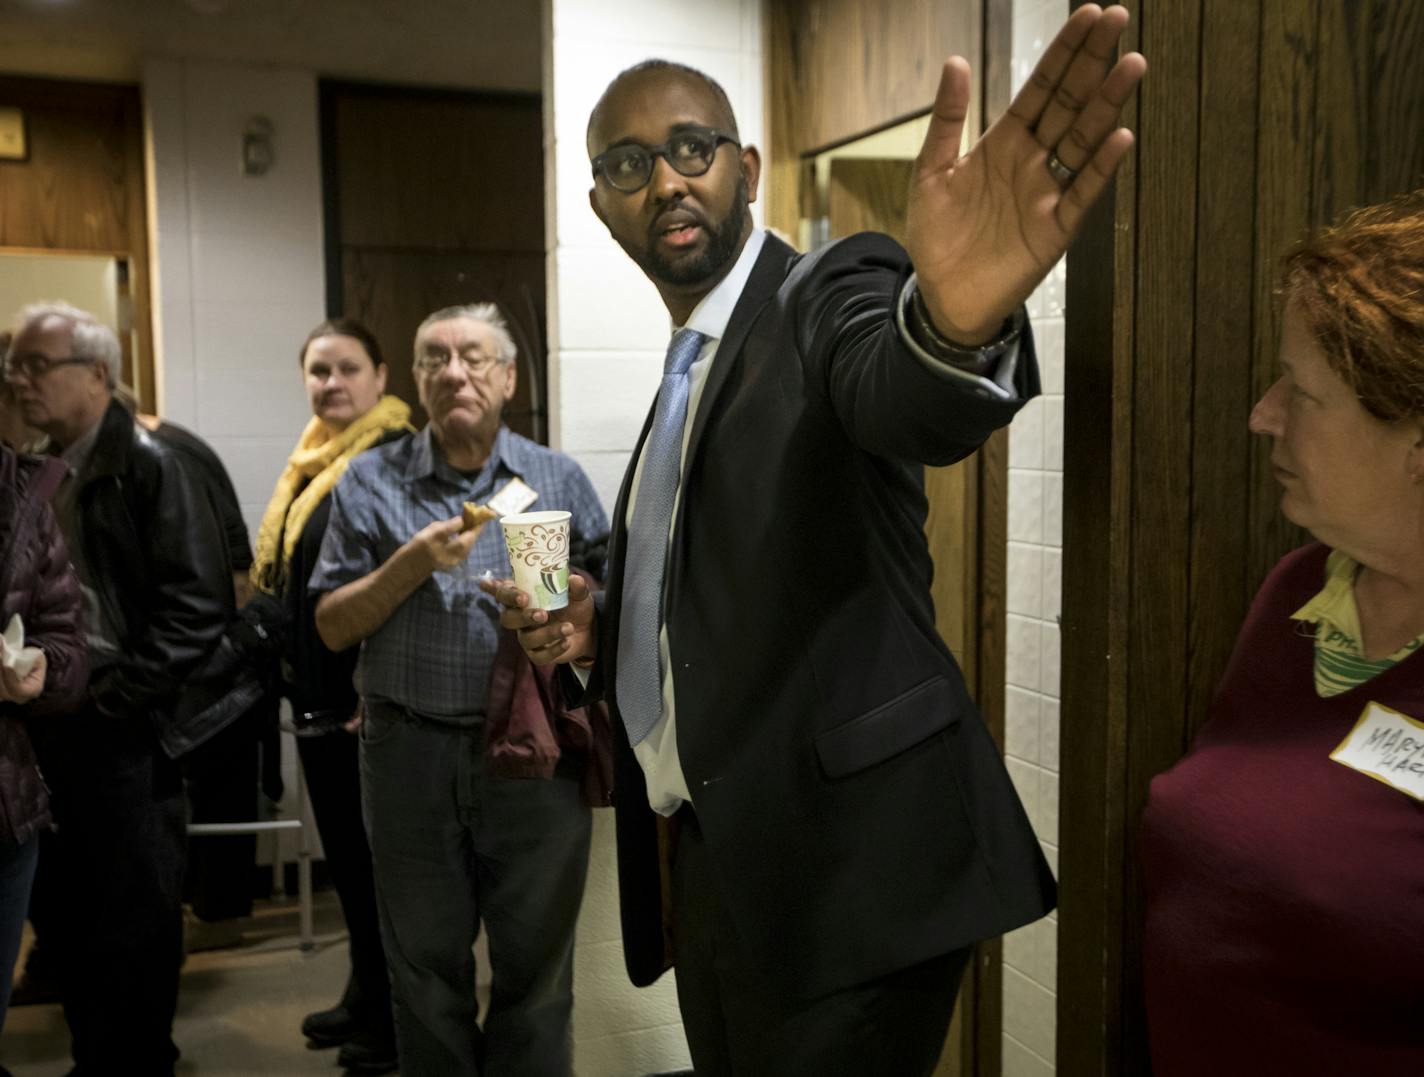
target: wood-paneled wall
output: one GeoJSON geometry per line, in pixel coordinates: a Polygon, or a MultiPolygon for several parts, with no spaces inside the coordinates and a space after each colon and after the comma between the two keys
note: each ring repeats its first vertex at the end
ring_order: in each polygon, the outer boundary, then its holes
{"type": "MultiPolygon", "coordinates": [[[[104,254],[128,259],[129,291],[137,355],[125,344],[125,380],[136,382],[142,405],[152,410],[154,384],[140,94],[138,87],[22,78],[0,77],[0,104],[19,107],[24,112],[29,157],[22,161],[0,160],[0,247],[37,251],[104,254]]],[[[0,311],[0,320],[7,324],[14,311],[0,311]]]]}
{"type": "Polygon", "coordinates": [[[1062,1075],[1148,1073],[1141,971],[1142,882],[1135,852],[1149,781],[1179,758],[1200,724],[1251,597],[1270,566],[1302,537],[1279,516],[1266,443],[1246,431],[1250,406],[1272,379],[1280,312],[1274,293],[1278,258],[1292,242],[1345,209],[1424,183],[1424,5],[1372,0],[1135,0],[1132,36],[1151,66],[1129,123],[1139,144],[1117,181],[1115,201],[1100,207],[1069,257],[1066,362],[1060,925],[1058,1068],[1062,1075]]]}
{"type": "MultiPolygon", "coordinates": [[[[978,61],[984,29],[984,6],[980,1],[949,3],[924,0],[779,0],[768,5],[769,83],[773,90],[768,96],[769,171],[767,180],[768,224],[795,238],[804,191],[800,174],[802,156],[879,129],[923,111],[932,103],[944,60],[955,52],[978,61]]],[[[979,130],[982,96],[976,95],[966,122],[967,130],[979,130]]]]}
{"type": "Polygon", "coordinates": [[[389,389],[417,408],[416,422],[423,422],[411,370],[413,333],[427,314],[445,306],[495,300],[504,311],[520,347],[518,392],[505,410],[505,420],[515,431],[546,440],[545,407],[545,280],[542,110],[538,96],[469,94],[325,82],[322,89],[328,242],[328,312],[358,318],[375,331],[390,367],[389,389]]]}

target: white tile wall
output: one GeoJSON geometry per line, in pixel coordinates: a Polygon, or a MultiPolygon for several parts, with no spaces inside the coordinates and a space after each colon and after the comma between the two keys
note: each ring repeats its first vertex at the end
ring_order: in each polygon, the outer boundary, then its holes
{"type": "MultiPolygon", "coordinates": [[[[1061,262],[1029,301],[1044,395],[1024,408],[1011,426],[1009,445],[1006,743],[1009,771],[1055,875],[1058,861],[1059,709],[1062,502],[1063,332],[1064,269],[1061,262]]],[[[1048,1077],[1055,1072],[1057,920],[1052,916],[1006,936],[1004,947],[1003,1077],[1048,1077]]],[[[1068,13],[1066,0],[1015,0],[1012,33],[1014,90],[1021,86],[1068,13]]]]}
{"type": "MultiPolygon", "coordinates": [[[[1006,685],[1006,751],[1009,771],[1052,867],[1057,870],[1058,812],[1060,636],[1058,618],[1061,602],[1062,394],[1049,392],[1047,380],[1036,417],[1027,406],[1010,429],[1006,685]],[[1022,438],[1030,446],[1015,453],[1015,442],[1022,438]]],[[[1004,1038],[1004,1077],[1053,1074],[1052,1048],[1056,1000],[1056,962],[1044,954],[1044,937],[1056,942],[1055,917],[1013,933],[1005,939],[1004,1038]]],[[[1042,288],[1030,305],[1042,366],[1047,369],[1062,362],[1061,310],[1045,314],[1042,288]]]]}
{"type": "Polygon", "coordinates": [[[629,430],[636,435],[644,422],[661,377],[664,356],[661,352],[583,351],[568,350],[561,353],[561,394],[572,400],[588,399],[600,395],[607,386],[619,386],[622,391],[602,408],[596,409],[570,407],[564,411],[561,433],[563,450],[577,455],[587,452],[627,451],[629,430]]]}
{"type": "Polygon", "coordinates": [[[574,454],[593,484],[603,503],[611,514],[631,455],[631,449],[598,452],[586,451],[574,454]]]}
{"type": "Polygon", "coordinates": [[[1002,1061],[1002,1077],[1051,1077],[1055,1072],[1054,1066],[1007,1034],[1004,1037],[1002,1061]]]}
{"type": "Polygon", "coordinates": [[[1035,1054],[1051,1067],[1053,1063],[1055,1052],[1054,994],[1009,964],[1004,969],[1004,1001],[1003,1028],[1006,1039],[1013,1039],[1035,1054]]]}
{"type": "MultiPolygon", "coordinates": [[[[555,284],[559,293],[559,330],[563,347],[581,352],[616,350],[662,343],[668,334],[668,314],[657,292],[633,261],[610,242],[583,246],[560,243],[555,284]]],[[[581,216],[592,218],[599,229],[603,228],[584,199],[581,205],[581,216]]],[[[659,346],[648,350],[660,357],[664,348],[659,346]]],[[[587,185],[581,173],[578,181],[587,185]]]]}
{"type": "MultiPolygon", "coordinates": [[[[550,399],[554,443],[579,461],[610,508],[658,382],[670,322],[655,290],[611,239],[588,205],[590,178],[584,133],[589,113],[606,85],[619,71],[645,58],[661,57],[696,66],[721,82],[734,105],[744,143],[759,144],[763,138],[761,0],[733,0],[690,4],[677,0],[621,0],[617,5],[590,0],[545,0],[546,203],[549,208],[550,399]]],[[[689,1061],[671,975],[649,990],[629,987],[619,944],[612,828],[601,818],[594,834],[593,860],[578,947],[575,1064],[579,1077],[622,1077],[688,1067],[689,1061]]]]}
{"type": "Polygon", "coordinates": [[[166,416],[222,443],[248,526],[253,532],[296,435],[309,417],[295,359],[296,346],[325,313],[316,75],[308,71],[157,57],[145,60],[143,76],[156,290],[156,357],[160,410],[166,416]],[[254,114],[268,117],[274,126],[275,166],[262,177],[244,176],[238,166],[242,129],[254,114]]]}

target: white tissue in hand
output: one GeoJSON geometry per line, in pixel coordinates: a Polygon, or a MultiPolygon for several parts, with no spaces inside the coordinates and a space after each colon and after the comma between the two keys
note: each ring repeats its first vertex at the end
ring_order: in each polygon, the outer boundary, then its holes
{"type": "Polygon", "coordinates": [[[0,639],[0,664],[11,670],[22,680],[29,675],[37,663],[42,653],[38,647],[24,647],[24,628],[18,612],[11,619],[0,639]]]}

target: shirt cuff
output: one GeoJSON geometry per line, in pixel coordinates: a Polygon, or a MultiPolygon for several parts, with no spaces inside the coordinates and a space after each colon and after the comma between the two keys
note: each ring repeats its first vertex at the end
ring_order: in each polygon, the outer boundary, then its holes
{"type": "Polygon", "coordinates": [[[895,325],[901,341],[916,359],[936,376],[960,382],[977,395],[1004,401],[1019,400],[1019,395],[1014,383],[1020,356],[1021,330],[1027,319],[1023,308],[1016,312],[1010,338],[1003,344],[990,343],[986,348],[999,349],[979,371],[969,368],[973,361],[961,364],[948,356],[933,353],[916,339],[909,326],[907,312],[917,290],[917,277],[912,273],[902,287],[895,305],[895,325]]]}

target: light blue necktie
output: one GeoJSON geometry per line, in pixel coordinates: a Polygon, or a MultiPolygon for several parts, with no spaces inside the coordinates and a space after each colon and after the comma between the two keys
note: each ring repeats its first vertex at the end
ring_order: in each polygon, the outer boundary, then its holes
{"type": "Polygon", "coordinates": [[[668,349],[652,425],[643,447],[642,470],[628,533],[620,608],[616,682],[618,708],[632,746],[643,742],[662,715],[662,676],[660,662],[661,599],[672,514],[679,481],[683,435],[689,396],[688,369],[699,353],[707,336],[694,330],[683,329],[674,334],[668,349]]]}

